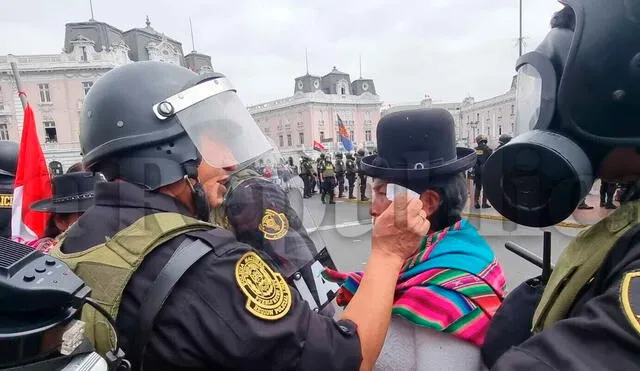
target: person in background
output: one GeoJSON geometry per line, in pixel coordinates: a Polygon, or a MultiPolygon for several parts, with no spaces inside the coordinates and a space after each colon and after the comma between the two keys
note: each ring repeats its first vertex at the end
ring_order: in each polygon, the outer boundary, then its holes
{"type": "Polygon", "coordinates": [[[356,154],[356,161],[355,161],[358,172],[359,181],[360,199],[362,201],[367,201],[370,199],[366,195],[367,175],[362,171],[362,167],[361,160],[365,157],[365,153],[364,149],[359,149],[356,154]]]}
{"type": "Polygon", "coordinates": [[[343,155],[340,151],[335,154],[336,159],[335,162],[336,176],[338,188],[338,197],[341,198],[344,196],[345,184],[345,167],[343,159],[343,155]]]}
{"type": "Polygon", "coordinates": [[[355,183],[356,179],[357,169],[354,158],[352,153],[347,153],[346,156],[347,161],[346,162],[346,178],[348,182],[348,198],[351,200],[357,198],[353,194],[355,187],[355,183]]]}
{"type": "Polygon", "coordinates": [[[496,148],[496,150],[497,150],[503,146],[511,141],[512,137],[511,135],[505,134],[501,134],[499,138],[499,144],[496,148]]]}
{"type": "Polygon", "coordinates": [[[323,168],[322,177],[323,182],[322,187],[321,202],[325,205],[326,196],[329,196],[329,204],[335,204],[334,198],[336,182],[336,169],[332,162],[331,158],[328,155],[325,159],[323,168]]]}
{"type": "Polygon", "coordinates": [[[12,210],[13,192],[15,180],[15,174],[17,166],[19,148],[19,144],[15,142],[2,140],[0,143],[0,236],[7,238],[11,238],[11,224],[12,210]]]}
{"type": "MultiPolygon", "coordinates": [[[[422,109],[391,113],[380,120],[377,130],[379,154],[366,157],[362,160],[363,173],[373,178],[373,197],[371,213],[375,220],[391,206],[391,202],[402,193],[412,194],[423,202],[423,211],[432,226],[415,254],[405,261],[396,286],[392,320],[381,354],[375,366],[375,370],[389,370],[418,371],[431,370],[464,371],[481,369],[480,348],[491,319],[500,305],[505,294],[506,281],[501,266],[497,261],[491,248],[472,225],[460,216],[467,201],[467,185],[463,173],[474,165],[476,157],[473,149],[456,148],[454,119],[445,109],[422,109]]],[[[356,293],[363,273],[344,273],[327,270],[324,274],[330,279],[343,284],[336,299],[339,305],[347,304],[356,293]]]]}
{"type": "Polygon", "coordinates": [[[482,192],[482,183],[483,168],[484,164],[491,155],[493,151],[488,145],[488,138],[484,135],[481,134],[476,137],[476,143],[478,144],[475,148],[477,159],[476,163],[473,168],[475,189],[474,190],[474,205],[475,209],[486,208],[490,208],[487,202],[487,198],[485,192],[482,192]],[[482,205],[480,205],[480,194],[482,193],[482,205]]]}
{"type": "Polygon", "coordinates": [[[613,198],[616,188],[616,183],[611,183],[601,179],[600,194],[600,207],[604,207],[604,208],[613,210],[617,208],[613,202],[613,198]]]}
{"type": "MultiPolygon", "coordinates": [[[[93,205],[94,191],[96,183],[105,180],[101,174],[81,171],[77,171],[53,177],[51,181],[53,194],[52,198],[41,200],[30,205],[30,209],[34,211],[50,213],[43,238],[28,243],[26,244],[44,253],[48,253],[52,246],[54,241],[59,235],[67,230],[87,209],[93,205]]],[[[76,167],[73,171],[83,168],[76,167]]]]}

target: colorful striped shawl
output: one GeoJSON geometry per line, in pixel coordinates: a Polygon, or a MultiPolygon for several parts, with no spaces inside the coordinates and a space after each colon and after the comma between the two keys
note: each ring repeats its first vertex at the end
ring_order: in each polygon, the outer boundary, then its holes
{"type": "MultiPolygon", "coordinates": [[[[484,338],[491,319],[501,304],[506,287],[506,281],[501,267],[495,258],[492,250],[472,225],[465,220],[461,220],[450,227],[426,236],[416,254],[407,260],[399,276],[392,313],[401,316],[417,325],[448,333],[479,346],[483,344],[484,338]]],[[[343,284],[337,296],[338,305],[345,306],[354,295],[362,278],[363,272],[343,273],[327,269],[324,273],[326,279],[343,284]]]]}

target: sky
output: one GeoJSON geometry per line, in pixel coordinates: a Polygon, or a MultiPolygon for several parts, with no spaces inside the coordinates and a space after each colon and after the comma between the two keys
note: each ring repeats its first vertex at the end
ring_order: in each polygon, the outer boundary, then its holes
{"type": "MultiPolygon", "coordinates": [[[[320,76],[329,73],[334,66],[350,74],[352,81],[360,76],[360,58],[363,77],[373,79],[378,93],[386,104],[419,101],[427,94],[436,102],[459,102],[467,95],[483,100],[504,93],[509,89],[518,55],[518,0],[236,0],[230,1],[194,0],[93,0],[94,18],[123,30],[145,26],[145,16],[149,16],[152,28],[182,42],[185,54],[192,50],[189,22],[192,18],[196,51],[211,55],[214,69],[230,78],[245,103],[251,105],[293,95],[294,78],[306,74],[304,49],[308,50],[309,73],[320,76]]],[[[0,20],[0,54],[38,54],[59,53],[64,45],[64,23],[87,21],[91,16],[89,0],[1,0],[0,20]]],[[[561,6],[554,0],[523,0],[523,35],[525,39],[525,52],[534,49],[548,32],[550,18],[561,6]]]]}

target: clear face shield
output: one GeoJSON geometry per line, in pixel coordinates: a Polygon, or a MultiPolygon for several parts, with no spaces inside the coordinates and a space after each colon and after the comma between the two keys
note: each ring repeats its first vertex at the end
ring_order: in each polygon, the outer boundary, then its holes
{"type": "Polygon", "coordinates": [[[259,156],[272,148],[269,142],[236,94],[234,89],[228,79],[221,77],[202,82],[156,104],[153,108],[155,114],[161,120],[173,115],[176,115],[185,131],[201,154],[203,159],[211,166],[217,168],[230,168],[259,156]]]}
{"type": "Polygon", "coordinates": [[[518,71],[517,79],[516,102],[516,123],[515,127],[516,131],[516,135],[532,130],[538,122],[542,100],[542,78],[536,68],[529,64],[524,64],[518,71]]]}

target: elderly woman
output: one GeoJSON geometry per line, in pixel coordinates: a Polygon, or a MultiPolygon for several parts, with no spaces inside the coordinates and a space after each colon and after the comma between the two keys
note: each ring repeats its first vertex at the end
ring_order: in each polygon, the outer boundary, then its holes
{"type": "MultiPolygon", "coordinates": [[[[479,348],[482,344],[490,321],[503,299],[506,279],[491,249],[473,226],[460,216],[467,200],[467,184],[462,173],[475,164],[476,155],[472,149],[456,148],[453,116],[440,108],[397,112],[384,117],[377,126],[378,155],[364,157],[362,169],[365,174],[374,178],[371,214],[375,218],[388,208],[396,195],[401,192],[420,199],[432,227],[413,256],[407,260],[397,282],[392,322],[381,354],[375,370],[483,370],[479,348]]],[[[338,304],[345,305],[357,290],[362,274],[326,271],[327,278],[343,283],[338,296],[338,304]]]]}
{"type": "Polygon", "coordinates": [[[52,178],[52,192],[53,194],[51,198],[38,201],[30,205],[30,210],[50,213],[43,238],[29,243],[28,245],[46,253],[49,251],[56,237],[68,229],[87,209],[93,205],[94,193],[95,184],[104,179],[101,174],[88,172],[83,172],[81,167],[76,167],[79,171],[57,176],[52,178]]]}

